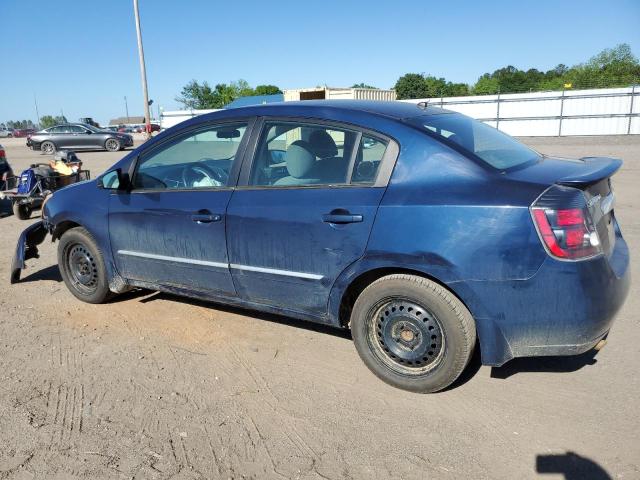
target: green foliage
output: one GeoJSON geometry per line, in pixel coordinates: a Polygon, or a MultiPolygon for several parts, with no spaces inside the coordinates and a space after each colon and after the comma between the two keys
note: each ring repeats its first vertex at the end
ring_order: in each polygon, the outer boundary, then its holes
{"type": "Polygon", "coordinates": [[[378,89],[378,87],[373,86],[363,83],[358,83],[353,85],[349,88],[359,88],[374,89],[378,89]]]}
{"type": "Polygon", "coordinates": [[[425,84],[423,75],[415,73],[407,73],[398,79],[395,85],[396,94],[398,99],[402,99],[423,98],[427,96],[428,92],[427,86],[425,84]]]}
{"type": "Polygon", "coordinates": [[[640,64],[627,44],[621,44],[612,49],[606,49],[591,58],[588,62],[571,67],[561,64],[546,72],[541,72],[536,69],[522,70],[509,66],[497,70],[492,73],[486,73],[480,77],[472,89],[474,94],[514,93],[532,91],[559,90],[570,84],[573,89],[622,87],[640,82],[640,64]]]}
{"type": "Polygon", "coordinates": [[[40,127],[44,129],[44,128],[48,128],[56,125],[63,124],[68,122],[65,116],[57,116],[45,115],[40,118],[40,127]]]}
{"type": "Polygon", "coordinates": [[[6,126],[7,128],[14,129],[18,129],[35,128],[35,124],[30,120],[18,120],[14,121],[7,121],[6,124],[0,124],[2,126],[6,126]]]}
{"type": "Polygon", "coordinates": [[[267,95],[280,94],[284,93],[280,90],[280,88],[274,85],[259,85],[255,87],[254,95],[267,95]]]}
{"type": "Polygon", "coordinates": [[[192,109],[217,109],[222,108],[238,98],[248,96],[282,93],[278,87],[273,85],[261,85],[254,89],[244,80],[241,79],[235,82],[216,84],[213,88],[205,81],[201,84],[195,80],[190,81],[182,90],[180,96],[176,97],[176,101],[184,105],[185,108],[192,109]]]}
{"type": "Polygon", "coordinates": [[[437,78],[433,76],[425,76],[424,74],[410,73],[401,77],[396,83],[395,88],[398,99],[430,98],[444,96],[456,96],[467,95],[469,92],[469,86],[463,83],[454,83],[446,81],[444,78],[437,78]]]}
{"type": "Polygon", "coordinates": [[[628,44],[621,44],[611,49],[606,49],[593,57],[588,62],[569,67],[562,63],[545,72],[534,69],[522,70],[510,65],[482,75],[472,87],[462,83],[453,83],[441,78],[414,73],[405,74],[398,79],[395,86],[398,99],[432,98],[444,96],[484,95],[502,93],[514,93],[534,91],[561,90],[567,85],[574,89],[622,87],[640,83],[640,65],[638,58],[634,56],[628,44]]]}

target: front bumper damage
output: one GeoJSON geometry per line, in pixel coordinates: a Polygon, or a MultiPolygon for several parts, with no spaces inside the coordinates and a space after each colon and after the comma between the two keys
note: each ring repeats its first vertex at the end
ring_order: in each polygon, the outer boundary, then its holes
{"type": "Polygon", "coordinates": [[[39,258],[39,254],[37,246],[43,242],[48,232],[46,227],[43,221],[38,221],[25,229],[20,236],[16,248],[12,261],[10,282],[13,284],[20,280],[21,270],[25,268],[25,261],[34,258],[39,258]]]}

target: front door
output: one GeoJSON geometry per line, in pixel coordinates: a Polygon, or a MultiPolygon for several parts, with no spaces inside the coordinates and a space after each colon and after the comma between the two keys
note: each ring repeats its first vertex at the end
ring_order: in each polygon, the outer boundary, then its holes
{"type": "Polygon", "coordinates": [[[263,126],[250,169],[246,171],[229,205],[227,217],[227,235],[230,267],[239,296],[251,301],[284,307],[316,315],[323,315],[326,311],[329,294],[333,284],[342,271],[364,254],[377,209],[385,190],[386,181],[378,181],[381,163],[395,160],[389,140],[357,131],[352,128],[319,123],[286,121],[266,121],[263,126]]]}
{"type": "Polygon", "coordinates": [[[238,163],[244,150],[247,121],[203,126],[181,133],[141,154],[133,175],[131,192],[116,192],[110,196],[109,213],[109,225],[111,245],[118,271],[124,278],[152,285],[161,285],[214,294],[236,295],[229,269],[225,233],[227,221],[226,209],[237,178],[238,163]]]}

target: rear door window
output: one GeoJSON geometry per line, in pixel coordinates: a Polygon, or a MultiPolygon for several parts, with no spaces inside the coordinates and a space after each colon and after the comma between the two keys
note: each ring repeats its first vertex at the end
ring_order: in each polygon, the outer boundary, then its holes
{"type": "Polygon", "coordinates": [[[303,187],[329,185],[348,185],[354,183],[363,184],[374,183],[387,146],[388,142],[349,128],[343,128],[319,124],[290,122],[267,122],[264,127],[257,147],[248,185],[264,187],[303,187]]]}

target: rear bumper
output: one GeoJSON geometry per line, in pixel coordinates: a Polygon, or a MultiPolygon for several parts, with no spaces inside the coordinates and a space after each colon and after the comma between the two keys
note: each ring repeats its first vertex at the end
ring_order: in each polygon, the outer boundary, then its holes
{"type": "Polygon", "coordinates": [[[561,262],[548,257],[534,276],[525,280],[501,282],[473,282],[472,288],[477,298],[490,299],[491,304],[484,303],[480,308],[489,314],[484,318],[476,318],[483,363],[498,366],[515,357],[569,355],[576,355],[590,350],[602,339],[606,337],[612,326],[615,316],[624,303],[630,289],[629,254],[627,245],[616,225],[616,245],[610,257],[603,256],[580,262],[561,262]]]}

